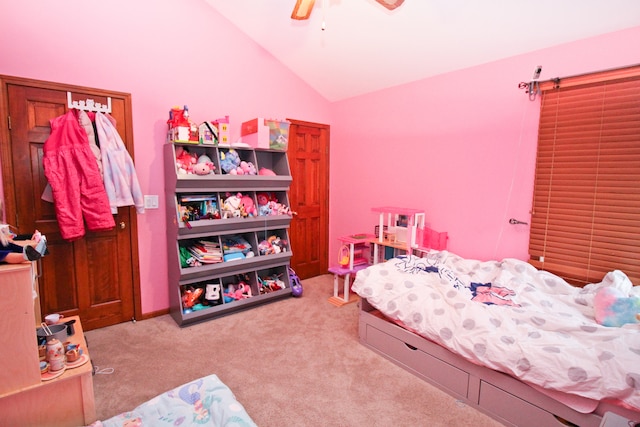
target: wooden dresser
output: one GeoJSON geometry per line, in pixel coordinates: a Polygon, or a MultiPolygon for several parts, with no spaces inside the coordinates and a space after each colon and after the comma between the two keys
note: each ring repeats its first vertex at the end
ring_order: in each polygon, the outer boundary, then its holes
{"type": "MultiPolygon", "coordinates": [[[[82,365],[75,368],[67,368],[61,376],[44,382],[40,374],[34,308],[35,267],[32,262],[22,264],[0,264],[0,288],[2,295],[0,302],[0,340],[3,344],[2,369],[0,369],[0,412],[3,426],[71,426],[86,425],[95,421],[95,405],[93,389],[92,367],[90,359],[82,365]]],[[[74,335],[66,340],[80,345],[87,359],[89,355],[79,317],[72,317],[64,320],[76,319],[74,335]]]]}

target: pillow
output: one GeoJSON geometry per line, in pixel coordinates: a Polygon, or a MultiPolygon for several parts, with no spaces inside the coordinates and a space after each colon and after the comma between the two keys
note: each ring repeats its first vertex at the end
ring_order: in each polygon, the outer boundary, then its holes
{"type": "Polygon", "coordinates": [[[640,297],[634,296],[628,296],[619,289],[612,287],[607,287],[599,289],[594,298],[594,305],[596,322],[604,326],[618,327],[629,323],[636,323],[640,322],[640,297]]]}

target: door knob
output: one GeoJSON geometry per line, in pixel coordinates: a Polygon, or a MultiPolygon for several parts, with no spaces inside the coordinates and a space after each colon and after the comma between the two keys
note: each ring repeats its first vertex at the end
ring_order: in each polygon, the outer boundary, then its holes
{"type": "Polygon", "coordinates": [[[125,222],[121,222],[119,223],[120,229],[125,229],[126,227],[126,226],[125,222]]]}

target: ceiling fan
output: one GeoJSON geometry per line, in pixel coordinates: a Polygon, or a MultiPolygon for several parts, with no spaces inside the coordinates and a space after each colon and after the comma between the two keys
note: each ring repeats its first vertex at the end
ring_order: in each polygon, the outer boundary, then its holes
{"type": "MultiPolygon", "coordinates": [[[[296,0],[296,3],[292,12],[291,18],[297,20],[304,20],[308,19],[314,6],[315,0],[296,0]]],[[[389,10],[393,10],[403,4],[404,0],[375,0],[389,10]]]]}

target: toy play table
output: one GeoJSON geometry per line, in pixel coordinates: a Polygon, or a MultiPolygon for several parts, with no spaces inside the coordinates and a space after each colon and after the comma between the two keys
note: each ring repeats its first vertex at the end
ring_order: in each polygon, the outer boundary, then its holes
{"type": "Polygon", "coordinates": [[[368,264],[355,265],[352,269],[335,266],[328,269],[328,271],[334,274],[334,292],[333,296],[329,298],[329,302],[334,305],[338,306],[338,307],[358,300],[357,296],[350,297],[350,284],[352,275],[365,268],[368,267],[368,264]],[[339,281],[340,277],[343,277],[343,296],[339,297],[339,281]]]}

